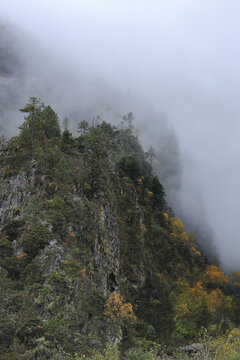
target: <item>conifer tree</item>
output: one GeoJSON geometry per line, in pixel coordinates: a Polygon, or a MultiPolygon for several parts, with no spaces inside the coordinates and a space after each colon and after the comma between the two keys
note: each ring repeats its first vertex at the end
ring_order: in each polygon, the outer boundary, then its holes
{"type": "Polygon", "coordinates": [[[31,155],[33,159],[34,149],[34,139],[37,128],[37,113],[40,111],[41,107],[39,103],[39,100],[35,97],[30,97],[30,101],[25,107],[20,109],[20,111],[27,114],[25,118],[25,122],[20,127],[21,132],[20,135],[20,142],[22,139],[22,143],[26,146],[31,148],[31,155]]]}

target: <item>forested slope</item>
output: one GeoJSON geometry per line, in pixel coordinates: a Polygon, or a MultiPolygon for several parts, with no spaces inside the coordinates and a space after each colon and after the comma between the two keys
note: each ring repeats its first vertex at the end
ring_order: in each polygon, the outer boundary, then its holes
{"type": "Polygon", "coordinates": [[[164,190],[158,179],[152,172],[152,155],[143,151],[133,129],[131,113],[124,117],[118,128],[113,126],[98,118],[90,122],[80,121],[78,134],[73,135],[68,128],[68,121],[61,130],[57,114],[50,108],[32,97],[30,102],[21,110],[25,116],[19,135],[7,141],[1,140],[0,165],[0,302],[0,345],[1,359],[56,359],[69,358],[75,354],[90,356],[95,350],[100,351],[108,344],[118,346],[122,355],[130,348],[139,347],[146,349],[156,344],[164,344],[170,347],[192,342],[202,326],[215,334],[222,334],[238,325],[239,319],[238,274],[234,274],[229,278],[216,266],[209,264],[205,256],[200,252],[194,234],[187,234],[180,219],[176,218],[166,202],[164,190]]]}

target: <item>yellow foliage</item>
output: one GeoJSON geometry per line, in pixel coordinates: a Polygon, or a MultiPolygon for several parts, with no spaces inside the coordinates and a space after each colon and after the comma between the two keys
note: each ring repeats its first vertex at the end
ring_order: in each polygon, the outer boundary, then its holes
{"type": "Polygon", "coordinates": [[[147,195],[150,197],[153,197],[153,192],[149,191],[147,191],[147,195]]]}
{"type": "Polygon", "coordinates": [[[171,230],[170,235],[177,241],[179,241],[185,244],[190,245],[192,246],[194,243],[193,235],[191,234],[188,235],[185,230],[185,228],[182,222],[179,218],[173,217],[169,218],[169,220],[171,225],[170,232],[171,230]]]}
{"type": "Polygon", "coordinates": [[[225,307],[228,311],[232,311],[233,309],[233,298],[230,296],[226,296],[224,299],[224,303],[225,307]]]}
{"type": "Polygon", "coordinates": [[[131,183],[125,182],[124,181],[124,185],[129,188],[133,187],[133,185],[131,183]]]}
{"type": "Polygon", "coordinates": [[[65,242],[69,245],[72,241],[72,240],[76,238],[76,233],[74,232],[69,232],[67,235],[66,239],[65,237],[65,242]]]}
{"type": "Polygon", "coordinates": [[[233,356],[235,351],[234,350],[232,346],[227,342],[223,342],[223,340],[220,340],[220,342],[218,341],[215,342],[215,347],[217,347],[216,352],[215,360],[221,360],[225,359],[225,360],[229,359],[233,356]]]}
{"type": "Polygon", "coordinates": [[[163,215],[163,216],[166,222],[169,218],[168,214],[164,212],[163,215]]]}
{"type": "Polygon", "coordinates": [[[225,310],[232,311],[232,298],[229,296],[225,296],[222,291],[218,288],[213,290],[209,292],[204,288],[204,284],[202,281],[198,281],[192,286],[188,283],[186,279],[179,278],[174,284],[175,286],[174,292],[172,292],[171,296],[174,307],[175,319],[183,317],[188,317],[197,311],[204,301],[208,309],[211,314],[216,315],[216,313],[221,313],[225,310]]]}
{"type": "Polygon", "coordinates": [[[193,293],[197,293],[199,294],[201,292],[205,291],[203,287],[202,281],[198,280],[200,281],[197,281],[191,289],[192,289],[193,293]]]}
{"type": "Polygon", "coordinates": [[[206,299],[206,303],[210,312],[214,314],[223,304],[224,302],[224,297],[222,292],[220,289],[216,289],[212,291],[208,295],[206,299]]]}
{"type": "Polygon", "coordinates": [[[207,282],[212,283],[219,285],[222,285],[228,282],[228,278],[227,277],[224,273],[225,272],[221,271],[219,267],[214,265],[208,265],[205,271],[204,277],[207,282]]]}
{"type": "Polygon", "coordinates": [[[215,354],[215,358],[216,360],[229,359],[236,353],[240,353],[240,329],[236,328],[235,327],[229,334],[227,338],[223,337],[219,337],[213,341],[213,342],[211,347],[215,354]]]}
{"type": "Polygon", "coordinates": [[[76,233],[75,232],[71,232],[67,235],[71,238],[76,238],[76,233]]]}
{"type": "Polygon", "coordinates": [[[179,318],[192,316],[193,311],[195,311],[196,306],[194,298],[193,293],[191,293],[191,288],[187,280],[183,278],[179,278],[175,283],[175,289],[174,293],[171,294],[172,301],[174,305],[174,313],[175,313],[174,317],[176,321],[179,318]]]}
{"type": "Polygon", "coordinates": [[[203,285],[201,281],[197,281],[189,290],[189,294],[191,295],[191,300],[188,301],[192,301],[193,305],[198,307],[201,306],[203,300],[206,301],[208,295],[206,290],[203,287],[203,285]]]}
{"type": "Polygon", "coordinates": [[[150,304],[153,305],[158,305],[162,302],[158,299],[152,299],[152,297],[149,301],[150,304]]]}
{"type": "Polygon", "coordinates": [[[109,297],[105,305],[106,310],[106,314],[110,315],[113,319],[121,319],[126,318],[134,320],[136,320],[136,318],[133,312],[132,305],[131,303],[124,303],[124,299],[123,298],[120,294],[116,292],[112,292],[109,297]]]}
{"type": "Polygon", "coordinates": [[[182,232],[186,229],[185,228],[182,222],[179,218],[173,217],[171,218],[170,219],[171,223],[176,233],[177,232],[182,232]]]}
{"type": "Polygon", "coordinates": [[[228,341],[232,344],[237,345],[238,347],[237,349],[235,348],[236,351],[240,351],[240,329],[238,328],[233,329],[229,334],[228,337],[228,341]]]}
{"type": "Polygon", "coordinates": [[[52,187],[56,187],[57,184],[54,180],[53,182],[49,182],[49,186],[52,187]]]}
{"type": "Polygon", "coordinates": [[[181,235],[181,240],[185,243],[190,243],[190,239],[185,231],[183,231],[181,235]]]}
{"type": "Polygon", "coordinates": [[[168,280],[166,276],[164,276],[166,275],[162,273],[158,273],[157,276],[161,282],[162,281],[168,282],[168,280]]]}
{"type": "Polygon", "coordinates": [[[178,291],[182,291],[188,289],[189,289],[189,284],[187,280],[188,279],[182,278],[178,278],[178,279],[174,284],[177,288],[178,291]]]}
{"type": "Polygon", "coordinates": [[[190,315],[190,313],[189,309],[188,304],[187,304],[183,302],[179,304],[176,305],[178,306],[175,306],[175,313],[174,320],[178,320],[176,319],[180,318],[190,315]]]}
{"type": "Polygon", "coordinates": [[[142,233],[144,233],[148,230],[147,229],[144,224],[140,224],[140,229],[142,233]]]}
{"type": "Polygon", "coordinates": [[[195,255],[200,256],[201,256],[201,252],[196,249],[197,248],[193,247],[191,249],[195,255]]]}
{"type": "MultiPolygon", "coordinates": [[[[221,315],[226,311],[232,311],[233,307],[233,300],[231,296],[226,296],[219,287],[210,291],[207,291],[205,279],[202,281],[198,281],[191,286],[188,281],[184,278],[179,278],[174,284],[173,290],[171,294],[171,301],[174,307],[174,316],[175,320],[182,318],[187,318],[192,316],[196,313],[203,303],[207,306],[208,310],[212,315],[217,316],[221,315]]],[[[211,274],[211,280],[215,282],[224,283],[227,279],[223,272],[219,268],[215,266],[210,266],[206,269],[209,277],[211,274]],[[212,272],[214,275],[213,277],[212,272]]]]}

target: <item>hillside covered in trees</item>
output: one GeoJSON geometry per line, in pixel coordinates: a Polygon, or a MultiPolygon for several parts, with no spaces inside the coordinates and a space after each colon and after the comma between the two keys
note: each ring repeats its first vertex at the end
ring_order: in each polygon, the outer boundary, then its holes
{"type": "Polygon", "coordinates": [[[7,141],[2,138],[0,153],[0,359],[118,359],[153,359],[148,351],[153,348],[158,349],[163,345],[170,349],[194,342],[202,328],[215,336],[228,338],[229,334],[236,334],[240,319],[239,274],[225,275],[218,266],[209,264],[205,255],[201,251],[193,234],[186,233],[184,226],[166,202],[164,189],[152,170],[153,151],[145,154],[134,132],[132,113],[124,116],[118,128],[98,118],[90,122],[80,121],[77,135],[70,133],[67,118],[62,129],[58,117],[50,106],[46,106],[32,97],[30,102],[21,110],[25,116],[18,136],[7,141]]]}

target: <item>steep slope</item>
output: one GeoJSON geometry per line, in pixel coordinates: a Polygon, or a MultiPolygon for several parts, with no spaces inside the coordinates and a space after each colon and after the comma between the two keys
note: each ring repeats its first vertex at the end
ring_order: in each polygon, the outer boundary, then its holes
{"type": "Polygon", "coordinates": [[[192,192],[190,191],[185,176],[193,170],[191,166],[188,172],[185,162],[185,157],[183,153],[184,143],[179,146],[177,137],[172,126],[166,116],[156,111],[153,106],[140,96],[129,92],[123,92],[118,89],[118,84],[107,84],[104,79],[91,81],[91,74],[83,74],[81,70],[81,63],[71,64],[50,51],[24,31],[4,19],[0,21],[0,85],[1,89],[0,96],[0,116],[1,120],[0,129],[8,136],[16,135],[16,127],[20,125],[22,120],[18,111],[30,93],[53,105],[62,119],[66,116],[71,119],[72,125],[75,129],[80,119],[90,119],[99,115],[112,124],[121,120],[122,113],[133,111],[135,116],[136,126],[140,131],[144,148],[148,149],[151,145],[155,148],[156,158],[153,165],[154,171],[158,176],[166,191],[166,197],[178,216],[183,219],[186,226],[190,231],[198,234],[198,240],[202,248],[211,260],[217,263],[217,252],[214,246],[215,241],[214,234],[208,221],[204,216],[204,205],[199,197],[199,187],[193,180],[191,175],[192,192]],[[189,204],[186,200],[183,207],[181,199],[182,190],[185,198],[189,198],[189,204]]]}
{"type": "Polygon", "coordinates": [[[120,345],[123,350],[141,343],[150,346],[153,342],[175,344],[191,340],[196,334],[200,326],[213,327],[218,331],[228,328],[237,319],[233,305],[234,299],[229,296],[228,278],[215,266],[208,265],[205,257],[201,255],[193,235],[186,234],[182,221],[174,217],[165,200],[164,190],[157,177],[152,173],[151,166],[137,139],[132,133],[132,115],[125,116],[120,129],[98,119],[91,124],[83,120],[79,126],[79,136],[74,137],[67,128],[61,131],[57,115],[51,108],[31,97],[31,102],[21,110],[26,116],[19,135],[1,144],[0,161],[0,231],[0,288],[1,305],[0,320],[0,347],[3,359],[52,359],[64,353],[90,353],[95,349],[101,349],[107,343],[120,345]]]}

